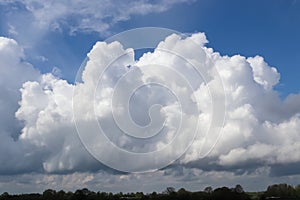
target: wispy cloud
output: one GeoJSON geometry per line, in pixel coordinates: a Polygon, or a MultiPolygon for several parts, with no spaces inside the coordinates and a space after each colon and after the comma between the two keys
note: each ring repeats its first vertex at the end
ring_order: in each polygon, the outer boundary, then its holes
{"type": "MultiPolygon", "coordinates": [[[[45,29],[50,30],[66,30],[73,35],[77,32],[97,32],[103,35],[107,33],[112,26],[121,21],[125,21],[131,18],[131,16],[138,15],[144,15],[152,13],[157,13],[165,11],[177,4],[182,3],[191,2],[191,0],[176,0],[150,1],[146,0],[132,1],[128,0],[124,1],[118,0],[93,0],[88,2],[83,0],[69,1],[59,1],[55,0],[47,1],[27,0],[23,1],[15,0],[9,1],[1,0],[2,5],[13,7],[17,10],[9,13],[12,18],[16,17],[22,13],[33,17],[33,26],[43,30],[45,29]]],[[[11,29],[10,30],[15,34],[23,29],[10,25],[11,29]]]]}

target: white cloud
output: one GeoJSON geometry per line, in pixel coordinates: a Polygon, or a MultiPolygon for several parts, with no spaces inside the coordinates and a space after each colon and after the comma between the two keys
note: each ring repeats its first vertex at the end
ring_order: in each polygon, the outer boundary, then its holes
{"type": "Polygon", "coordinates": [[[46,172],[59,172],[81,170],[85,168],[89,170],[93,169],[93,165],[98,164],[85,150],[77,136],[73,120],[72,105],[72,98],[73,86],[68,84],[65,80],[56,79],[52,74],[46,74],[41,77],[40,82],[26,82],[21,90],[22,94],[22,99],[19,110],[16,113],[16,117],[20,120],[24,121],[25,125],[19,139],[24,143],[33,145],[45,153],[46,155],[45,159],[41,160],[43,167],[46,172]]]}
{"type": "Polygon", "coordinates": [[[0,157],[0,162],[3,163],[0,167],[0,171],[3,173],[15,173],[29,170],[36,167],[34,162],[32,162],[32,157],[23,155],[24,148],[23,144],[13,141],[19,136],[21,128],[21,123],[17,121],[14,114],[18,108],[18,102],[21,98],[19,90],[24,82],[30,80],[38,80],[39,72],[32,67],[29,63],[23,61],[24,57],[22,48],[14,40],[2,37],[0,37],[0,90],[1,94],[0,99],[0,138],[1,136],[0,145],[1,150],[0,157]],[[18,163],[27,159],[29,161],[25,164],[18,163]]]}
{"type": "Polygon", "coordinates": [[[252,66],[254,80],[258,83],[264,86],[265,89],[270,89],[279,82],[280,75],[279,74],[276,69],[276,68],[268,66],[268,65],[261,56],[257,56],[253,58],[248,58],[247,60],[250,64],[251,68],[252,66]]]}
{"type": "MultiPolygon", "coordinates": [[[[75,110],[81,114],[76,116],[78,124],[85,125],[78,129],[83,132],[92,146],[113,165],[119,165],[127,169],[134,165],[137,171],[164,161],[167,156],[178,156],[188,143],[193,133],[191,129],[200,117],[199,131],[205,134],[212,118],[212,104],[207,86],[214,83],[217,77],[212,70],[217,68],[222,79],[226,97],[226,118],[221,138],[207,157],[201,158],[214,144],[216,138],[209,135],[205,138],[201,135],[195,138],[194,142],[184,156],[168,168],[155,173],[171,174],[173,182],[176,176],[188,179],[194,174],[208,178],[209,176],[228,177],[232,178],[244,175],[250,179],[261,175],[259,169],[266,168],[269,175],[278,176],[293,168],[293,173],[299,174],[294,164],[300,163],[300,131],[300,94],[294,94],[281,101],[274,87],[279,81],[279,73],[263,61],[263,57],[246,58],[242,56],[223,56],[204,46],[208,42],[203,32],[186,38],[175,35],[170,36],[160,43],[153,53],[144,54],[139,61],[134,61],[133,49],[126,49],[118,42],[109,43],[97,42],[88,55],[89,59],[82,75],[82,82],[75,85],[50,74],[41,75],[29,64],[21,60],[23,56],[22,50],[14,40],[0,37],[0,57],[3,61],[0,65],[1,74],[0,89],[6,95],[1,95],[1,113],[11,113],[11,115],[1,115],[1,148],[0,159],[7,162],[0,169],[3,174],[8,173],[42,172],[71,174],[62,176],[53,175],[53,180],[71,177],[73,172],[80,171],[89,175],[86,183],[95,181],[94,174],[87,171],[110,170],[94,159],[85,149],[80,141],[75,129],[73,116],[72,97],[76,100],[75,110]],[[120,154],[111,151],[109,145],[92,134],[100,131],[92,121],[95,116],[110,140],[120,148],[137,153],[158,150],[170,142],[179,128],[181,133],[170,148],[160,154],[153,160],[149,158],[142,160],[131,157],[114,157],[120,154]],[[129,120],[124,102],[128,97],[128,88],[150,82],[163,83],[172,92],[157,86],[141,88],[133,95],[128,107],[132,118],[138,125],[147,125],[153,119],[151,126],[145,129],[146,136],[154,130],[158,130],[164,120],[164,127],[159,135],[145,141],[124,135],[123,130],[139,130],[129,120]],[[201,79],[189,63],[201,66],[208,72],[207,82],[201,79]],[[12,114],[16,111],[16,118],[24,123],[20,136],[15,133],[19,129],[11,125],[17,123],[12,114]],[[115,109],[115,113],[120,120],[118,125],[111,114],[111,105],[115,109]],[[176,96],[181,98],[182,108],[178,105],[176,96]],[[183,56],[186,60],[181,59],[170,51],[183,56]],[[159,104],[162,106],[151,109],[152,104],[159,104]],[[16,92],[22,85],[21,96],[16,92]],[[110,62],[109,68],[102,74],[101,73],[110,62]],[[27,165],[18,163],[26,159],[27,165]],[[186,79],[190,84],[190,88],[185,84],[186,79]],[[180,114],[183,120],[180,127],[180,114]],[[186,78],[182,80],[178,73],[186,78]],[[117,101],[110,101],[113,96],[117,101]],[[114,86],[120,86],[118,91],[114,86]],[[18,101],[20,106],[17,111],[18,101]]],[[[137,179],[138,175],[127,175],[129,180],[137,179]]],[[[120,185],[126,178],[125,174],[120,180],[120,185]]],[[[45,177],[47,183],[51,175],[45,177]]],[[[121,175],[111,175],[117,177],[121,175]]]]}
{"type": "MultiPolygon", "coordinates": [[[[59,1],[55,0],[47,1],[27,0],[23,1],[16,0],[10,1],[2,0],[0,3],[8,4],[18,3],[25,6],[26,10],[33,16],[35,26],[41,29],[45,29],[62,30],[66,28],[72,33],[89,31],[95,31],[103,34],[108,31],[117,22],[129,20],[133,15],[144,15],[152,13],[157,13],[165,11],[169,9],[176,4],[190,2],[190,0],[164,0],[160,2],[144,0],[134,1],[128,0],[124,1],[118,0],[100,0],[85,1],[81,0],[73,1],[59,1]]],[[[17,33],[12,24],[10,30],[15,34],[17,33]]]]}
{"type": "MultiPolygon", "coordinates": [[[[1,113],[7,113],[1,115],[2,121],[0,119],[1,127],[6,127],[5,124],[11,124],[7,122],[14,119],[14,115],[13,113],[17,110],[18,106],[18,102],[20,99],[20,94],[19,90],[24,82],[30,80],[35,80],[39,77],[39,72],[35,69],[28,63],[23,61],[24,59],[23,49],[17,44],[17,42],[11,39],[0,37],[0,61],[1,59],[0,68],[0,77],[1,103],[0,105],[1,113]]],[[[14,134],[8,130],[9,134],[14,134]]]]}
{"type": "MultiPolygon", "coordinates": [[[[223,81],[226,97],[226,119],[220,140],[208,157],[213,165],[218,166],[221,171],[229,167],[236,168],[245,167],[245,163],[250,166],[264,164],[270,165],[300,162],[300,155],[288,156],[300,146],[296,143],[300,138],[299,127],[299,109],[289,109],[288,113],[285,108],[299,108],[298,95],[289,96],[286,100],[282,101],[273,87],[279,81],[279,75],[275,68],[269,67],[261,57],[246,58],[242,56],[223,56],[204,46],[207,41],[203,33],[199,33],[183,39],[176,35],[172,35],[158,45],[157,49],[152,53],[145,54],[139,61],[135,62],[133,58],[133,52],[130,48],[126,50],[117,42],[107,44],[103,42],[97,43],[89,54],[89,60],[83,73],[82,82],[75,86],[50,75],[43,75],[39,82],[28,82],[23,85],[22,94],[22,100],[16,116],[26,122],[20,138],[23,142],[33,143],[37,146],[46,148],[50,156],[43,162],[44,170],[50,172],[74,170],[80,168],[81,163],[91,163],[86,165],[86,170],[95,167],[94,160],[84,152],[73,128],[71,100],[73,89],[77,89],[74,98],[76,99],[75,110],[81,114],[76,116],[79,124],[86,124],[78,129],[88,135],[87,140],[93,148],[102,148],[114,167],[119,164],[120,160],[110,159],[114,152],[110,152],[109,145],[93,135],[93,130],[98,132],[98,127],[91,122],[95,113],[107,137],[120,147],[132,152],[143,152],[156,151],[170,142],[179,124],[179,112],[185,120],[179,129],[183,133],[171,149],[159,155],[157,162],[163,162],[164,158],[173,154],[177,155],[181,148],[188,144],[187,139],[192,133],[191,128],[197,121],[197,116],[200,116],[200,131],[206,132],[211,119],[211,104],[204,81],[199,78],[188,64],[181,60],[176,56],[160,49],[165,49],[179,54],[192,63],[201,63],[207,71],[217,68],[223,81]],[[147,112],[153,103],[158,103],[163,106],[153,113],[157,119],[165,119],[164,128],[161,135],[155,139],[144,142],[125,136],[121,130],[134,130],[127,114],[126,106],[119,107],[111,101],[114,94],[118,103],[126,102],[126,92],[133,83],[146,84],[148,80],[165,84],[177,97],[184,96],[183,105],[189,105],[187,109],[180,111],[175,98],[166,91],[154,87],[142,90],[134,95],[132,107],[129,106],[132,118],[141,124],[148,124],[150,119],[147,112]],[[174,75],[172,79],[165,79],[171,74],[167,69],[148,66],[153,64],[169,66],[188,78],[193,90],[188,90],[184,82],[174,75]],[[110,109],[111,104],[116,109],[117,116],[123,116],[117,125],[110,109]],[[115,61],[101,77],[101,72],[106,68],[109,62],[122,55],[116,62],[115,61]],[[126,75],[118,94],[116,87],[119,79],[126,75]],[[193,105],[190,96],[196,95],[198,111],[193,105]],[[95,94],[95,89],[100,80],[101,84],[95,94]],[[134,65],[130,70],[127,65],[134,65]]],[[[180,162],[186,166],[198,166],[201,170],[201,165],[194,164],[201,161],[201,152],[207,152],[215,142],[215,138],[208,136],[204,139],[202,135],[197,138],[180,162]]],[[[149,165],[152,160],[145,159],[142,163],[136,161],[137,168],[149,165]]],[[[127,157],[122,163],[122,168],[134,162],[131,157],[127,157]]],[[[159,120],[152,127],[152,131],[161,125],[159,120]]],[[[215,77],[211,76],[207,84],[215,81],[215,77]]]]}

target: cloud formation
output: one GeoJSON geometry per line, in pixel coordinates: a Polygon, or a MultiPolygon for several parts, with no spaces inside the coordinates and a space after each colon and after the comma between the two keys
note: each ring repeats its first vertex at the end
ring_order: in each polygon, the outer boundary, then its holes
{"type": "MultiPolygon", "coordinates": [[[[1,139],[0,152],[0,162],[3,163],[0,167],[0,171],[5,174],[18,172],[27,171],[33,168],[35,163],[25,164],[27,163],[20,163],[26,159],[23,154],[24,146],[20,143],[15,141],[19,136],[23,125],[15,117],[15,113],[19,107],[18,102],[21,98],[19,90],[25,81],[37,80],[39,73],[32,65],[24,61],[23,49],[14,40],[2,37],[0,37],[0,61],[1,59],[0,68],[0,93],[1,91],[0,104],[0,135],[1,139]]],[[[32,159],[28,155],[28,162],[32,159]]]]}
{"type": "MultiPolygon", "coordinates": [[[[94,31],[103,34],[109,30],[113,25],[121,21],[126,21],[134,15],[144,15],[152,13],[159,13],[167,10],[177,4],[191,2],[190,0],[176,0],[150,1],[146,0],[132,1],[128,0],[124,1],[116,0],[111,1],[105,0],[97,1],[99,0],[93,0],[88,2],[80,0],[78,1],[59,1],[55,0],[44,2],[46,1],[27,0],[23,1],[15,0],[1,0],[0,4],[12,6],[19,12],[21,11],[24,15],[26,10],[29,14],[29,18],[33,19],[33,27],[40,29],[61,30],[66,29],[71,33],[82,32],[89,32],[94,31]]],[[[15,24],[12,23],[8,25],[11,33],[18,34],[18,29],[15,24]]],[[[16,12],[14,16],[19,16],[16,12]]],[[[13,12],[8,15],[14,15],[13,12]]]]}
{"type": "MultiPolygon", "coordinates": [[[[186,37],[173,34],[159,43],[153,53],[146,53],[138,61],[134,61],[134,50],[125,48],[118,42],[109,43],[103,42],[96,43],[90,53],[80,83],[72,84],[51,74],[40,74],[29,64],[23,61],[22,50],[14,40],[0,37],[1,79],[1,114],[1,142],[0,160],[2,164],[0,170],[2,174],[13,173],[38,172],[71,174],[77,172],[87,173],[101,170],[105,173],[114,173],[107,167],[97,161],[85,150],[76,132],[73,116],[72,97],[76,100],[75,109],[81,114],[76,119],[92,146],[111,159],[111,164],[125,167],[133,162],[138,170],[153,163],[152,159],[146,159],[142,162],[134,162],[131,157],[114,159],[115,153],[110,151],[106,143],[93,138],[94,126],[91,122],[95,116],[110,140],[118,147],[131,152],[146,152],[155,151],[169,144],[176,135],[176,130],[180,130],[179,140],[174,140],[170,148],[158,156],[156,162],[163,162],[165,158],[171,155],[179,155],[194,133],[190,128],[199,121],[199,133],[186,153],[172,165],[155,173],[162,173],[166,176],[179,177],[191,180],[194,175],[208,176],[215,174],[226,176],[258,176],[267,174],[274,177],[300,173],[298,168],[300,161],[300,94],[291,94],[282,100],[274,88],[279,82],[280,75],[275,68],[268,65],[261,56],[247,58],[239,55],[231,56],[223,56],[206,46],[207,40],[204,33],[199,33],[186,37]],[[210,135],[203,137],[213,116],[211,99],[207,85],[213,85],[217,78],[212,69],[217,69],[222,80],[226,98],[226,116],[220,139],[210,152],[211,147],[215,144],[216,138],[210,135]],[[127,99],[126,88],[137,83],[144,84],[152,82],[163,82],[168,89],[157,86],[143,87],[134,93],[128,107],[133,121],[138,125],[144,126],[150,123],[149,133],[154,130],[160,130],[160,134],[146,141],[126,135],[122,130],[134,130],[133,125],[126,123],[126,118],[117,125],[111,111],[111,105],[116,111],[116,116],[128,116],[121,103],[127,99]],[[206,82],[197,76],[190,63],[199,63],[210,75],[206,82]],[[188,79],[190,89],[175,73],[170,77],[170,70],[174,70],[188,79]],[[119,90],[115,95],[117,82],[123,78],[119,90]],[[23,123],[21,132],[14,115],[23,123]],[[177,97],[184,97],[181,102],[184,108],[179,106],[177,97]],[[103,74],[101,74],[111,60],[115,60],[103,74]],[[168,70],[154,66],[169,66],[168,70]],[[165,128],[159,129],[163,120],[165,128]],[[161,106],[151,108],[155,103],[161,106]],[[204,158],[206,151],[210,153],[204,158]],[[117,101],[110,101],[114,97],[117,101]],[[20,88],[21,95],[17,92],[20,88]],[[184,120],[180,121],[182,115],[184,120]]],[[[217,91],[222,88],[213,87],[217,91]]],[[[134,174],[126,178],[134,178],[134,174]]]]}

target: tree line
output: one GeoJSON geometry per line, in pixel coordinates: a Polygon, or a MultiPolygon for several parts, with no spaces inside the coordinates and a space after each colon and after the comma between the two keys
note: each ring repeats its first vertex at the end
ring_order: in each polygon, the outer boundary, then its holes
{"type": "Polygon", "coordinates": [[[37,193],[25,194],[10,194],[5,192],[0,196],[0,200],[300,200],[300,185],[294,187],[290,185],[284,184],[276,184],[268,187],[266,191],[260,192],[245,192],[241,185],[236,185],[234,188],[222,187],[214,189],[211,187],[206,187],[203,191],[191,192],[186,190],[182,188],[177,191],[172,187],[168,187],[164,192],[160,193],[155,192],[144,194],[143,192],[129,193],[117,193],[97,192],[91,191],[86,188],[77,190],[74,192],[66,192],[62,190],[58,191],[50,189],[45,190],[42,194],[37,193]]]}

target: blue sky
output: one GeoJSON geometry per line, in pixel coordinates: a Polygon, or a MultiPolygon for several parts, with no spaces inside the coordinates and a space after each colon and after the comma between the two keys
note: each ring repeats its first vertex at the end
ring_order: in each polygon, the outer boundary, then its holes
{"type": "MultiPolygon", "coordinates": [[[[276,67],[281,74],[281,83],[277,88],[284,96],[291,92],[296,93],[300,91],[297,82],[299,71],[299,35],[300,31],[299,20],[299,1],[282,0],[274,1],[269,0],[263,1],[251,1],[244,2],[231,0],[227,1],[212,1],[198,1],[191,3],[176,5],[166,12],[160,13],[152,13],[141,16],[133,16],[127,21],[119,22],[111,27],[108,33],[85,32],[72,35],[66,30],[61,32],[55,31],[46,31],[34,47],[28,51],[28,55],[33,57],[40,54],[48,58],[47,63],[38,63],[37,65],[42,72],[50,71],[54,65],[61,68],[64,77],[71,81],[81,62],[91,48],[95,41],[102,40],[115,33],[134,28],[146,26],[155,26],[168,28],[183,32],[196,32],[201,31],[205,32],[210,42],[207,44],[224,55],[231,55],[238,54],[249,56],[260,55],[264,57],[269,64],[276,67]],[[68,61],[63,59],[64,56],[68,56],[68,61]]],[[[6,36],[12,36],[8,33],[7,26],[4,20],[7,16],[2,18],[1,29],[1,35],[6,36]]],[[[25,44],[31,40],[30,35],[26,36],[26,29],[25,36],[16,37],[17,41],[20,37],[20,42],[25,44]]],[[[3,8],[2,15],[10,9],[3,8]]],[[[17,21],[18,18],[8,20],[17,21]]]]}
{"type": "MultiPolygon", "coordinates": [[[[300,20],[300,3],[296,0],[263,0],[243,1],[233,0],[219,1],[214,0],[210,1],[198,1],[175,5],[167,11],[160,13],[151,13],[143,15],[133,15],[127,20],[118,22],[111,27],[107,32],[80,32],[70,35],[67,28],[62,27],[63,31],[43,30],[41,38],[31,38],[31,31],[23,30],[27,28],[22,27],[21,34],[16,37],[8,32],[6,20],[13,22],[11,24],[17,24],[20,16],[10,19],[4,14],[12,11],[8,8],[2,8],[1,36],[10,36],[20,42],[25,44],[34,40],[35,45],[26,52],[29,57],[43,56],[47,58],[47,62],[35,64],[42,72],[49,72],[54,65],[62,70],[63,77],[71,81],[75,75],[78,67],[81,63],[96,41],[105,39],[113,34],[134,28],[147,26],[162,27],[173,29],[178,31],[191,33],[196,32],[205,32],[209,41],[208,46],[213,48],[217,51],[224,55],[231,55],[240,54],[246,56],[252,56],[259,55],[263,56],[268,63],[278,69],[281,75],[281,80],[280,85],[276,86],[282,95],[285,96],[290,93],[297,93],[300,91],[298,78],[300,73],[300,55],[299,57],[300,49],[300,20]],[[68,60],[63,59],[67,56],[68,60]]],[[[22,7],[12,12],[22,12],[26,13],[22,7]]]]}
{"type": "MultiPolygon", "coordinates": [[[[198,190],[210,185],[216,187],[225,185],[232,186],[239,183],[249,190],[263,190],[268,185],[279,182],[286,182],[294,185],[299,184],[300,172],[300,79],[300,0],[206,0],[120,1],[84,0],[74,1],[0,0],[0,103],[0,163],[8,163],[0,166],[0,191],[19,192],[39,192],[49,188],[71,190],[84,187],[96,190],[109,191],[161,191],[168,186],[183,187],[192,190],[198,190]],[[143,27],[161,27],[188,34],[187,40],[173,35],[160,46],[172,50],[213,68],[218,69],[224,85],[225,107],[226,113],[221,136],[214,150],[203,159],[198,153],[202,139],[197,138],[187,153],[171,165],[152,173],[138,174],[122,173],[105,166],[88,153],[78,138],[74,124],[72,104],[75,75],[88,53],[90,60],[105,63],[108,56],[127,52],[117,44],[96,43],[124,31],[143,27]],[[189,43],[189,39],[196,42],[196,47],[189,43]]],[[[144,64],[174,63],[170,56],[153,52],[142,57],[140,61],[134,62],[129,55],[116,63],[128,68],[113,68],[108,74],[108,80],[99,98],[99,112],[95,110],[96,116],[105,121],[106,128],[112,134],[111,138],[118,138],[119,131],[107,113],[109,93],[117,85],[114,81],[132,65],[135,76],[126,82],[142,82],[146,79],[136,69],[143,71],[144,64]]],[[[149,94],[147,88],[138,93],[133,94],[132,114],[140,124],[147,124],[150,118],[146,112],[154,102],[166,107],[172,123],[162,131],[171,133],[177,123],[175,100],[154,87],[153,92],[149,94]]],[[[188,106],[193,112],[184,112],[186,118],[190,120],[184,125],[191,124],[194,116],[201,116],[202,121],[201,128],[205,129],[211,116],[208,112],[211,103],[207,99],[206,92],[192,73],[184,68],[179,68],[189,75],[199,101],[198,106],[201,112],[194,107],[188,106]]],[[[91,112],[85,102],[92,102],[86,92],[78,89],[83,107],[78,107],[80,114],[91,112]]],[[[82,77],[86,83],[91,83],[99,72],[91,64],[85,66],[86,77],[82,77]]],[[[115,142],[128,148],[145,147],[144,152],[154,147],[145,143],[119,141],[115,142]]],[[[158,70],[152,80],[176,81],[177,76],[158,70]]],[[[182,89],[180,95],[187,97],[191,96],[186,87],[182,89]]],[[[117,164],[127,167],[125,161],[115,160],[117,164]]],[[[120,102],[125,102],[125,96],[119,95],[120,102]]],[[[140,165],[153,164],[148,160],[140,165]]],[[[89,92],[88,84],[82,86],[89,92]]],[[[183,126],[183,132],[191,127],[183,126]]],[[[177,81],[178,85],[186,82],[177,81]]]]}

